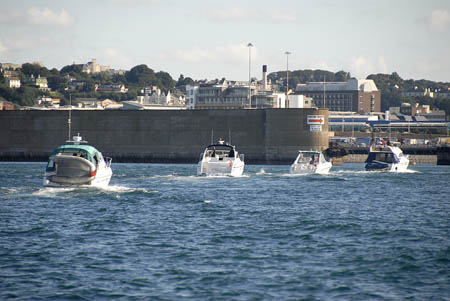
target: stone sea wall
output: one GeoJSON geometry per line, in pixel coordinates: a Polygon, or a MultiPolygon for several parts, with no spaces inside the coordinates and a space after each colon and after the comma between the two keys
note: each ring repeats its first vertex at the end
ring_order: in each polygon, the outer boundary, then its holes
{"type": "MultiPolygon", "coordinates": [[[[96,147],[106,156],[112,157],[115,162],[146,162],[191,163],[197,162],[199,155],[210,142],[221,138],[234,144],[239,152],[245,154],[245,162],[250,163],[273,164],[285,164],[293,161],[299,149],[307,150],[312,149],[322,150],[328,147],[328,110],[308,109],[267,109],[263,110],[201,110],[179,111],[92,111],[72,110],[72,136],[78,133],[91,144],[96,147]],[[324,123],[321,131],[311,131],[307,119],[307,115],[324,115],[324,123]]],[[[45,161],[53,149],[68,140],[68,111],[0,111],[0,161],[45,161]]]]}

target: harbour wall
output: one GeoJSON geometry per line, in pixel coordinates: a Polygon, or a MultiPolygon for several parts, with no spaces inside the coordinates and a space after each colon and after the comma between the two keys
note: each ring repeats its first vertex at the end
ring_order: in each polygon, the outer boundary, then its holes
{"type": "MultiPolygon", "coordinates": [[[[292,162],[299,150],[322,150],[328,148],[328,109],[265,109],[263,110],[203,110],[171,111],[127,111],[115,110],[95,111],[75,110],[71,112],[71,130],[72,136],[78,133],[92,145],[96,147],[106,156],[111,156],[115,162],[197,163],[200,154],[208,144],[221,138],[234,144],[239,152],[244,154],[246,163],[265,164],[284,164],[292,162]],[[307,122],[307,115],[324,115],[324,123],[321,131],[310,131],[310,126],[307,122]]],[[[68,111],[51,110],[47,111],[0,111],[0,161],[46,161],[52,150],[65,142],[68,138],[68,111]]]]}

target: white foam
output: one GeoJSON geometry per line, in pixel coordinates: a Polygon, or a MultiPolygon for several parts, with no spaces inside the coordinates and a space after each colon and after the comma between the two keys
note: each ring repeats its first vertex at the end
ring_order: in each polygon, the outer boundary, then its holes
{"type": "Polygon", "coordinates": [[[99,188],[99,189],[110,192],[123,193],[138,192],[142,192],[147,193],[158,192],[155,190],[149,190],[145,188],[137,187],[129,187],[117,185],[109,185],[109,186],[101,188],[99,188]]]}
{"type": "Polygon", "coordinates": [[[256,173],[256,175],[259,175],[266,174],[265,170],[261,168],[259,172],[256,173]]]}

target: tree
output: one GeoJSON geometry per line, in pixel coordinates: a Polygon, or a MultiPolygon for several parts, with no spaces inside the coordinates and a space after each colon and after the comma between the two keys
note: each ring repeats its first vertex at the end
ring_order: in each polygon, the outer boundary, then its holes
{"type": "Polygon", "coordinates": [[[185,78],[183,75],[184,74],[180,74],[179,78],[176,84],[176,88],[177,87],[189,85],[193,85],[195,82],[192,78],[188,77],[185,78]]]}
{"type": "Polygon", "coordinates": [[[148,68],[146,64],[142,64],[134,67],[128,72],[126,72],[125,77],[128,82],[133,84],[142,86],[149,85],[156,85],[160,84],[160,83],[156,77],[154,72],[152,69],[148,68]]]}
{"type": "Polygon", "coordinates": [[[166,90],[173,90],[173,87],[174,89],[176,83],[172,78],[169,73],[161,71],[159,71],[156,75],[157,79],[160,81],[162,86],[160,87],[166,90]]]}
{"type": "Polygon", "coordinates": [[[51,90],[62,91],[66,88],[68,84],[68,80],[66,77],[62,77],[58,75],[52,75],[47,78],[48,84],[48,86],[51,90]]]}
{"type": "Polygon", "coordinates": [[[83,72],[82,73],[83,65],[81,64],[71,64],[73,65],[68,65],[63,67],[60,72],[62,74],[69,74],[73,76],[77,75],[81,75],[83,72]]]}

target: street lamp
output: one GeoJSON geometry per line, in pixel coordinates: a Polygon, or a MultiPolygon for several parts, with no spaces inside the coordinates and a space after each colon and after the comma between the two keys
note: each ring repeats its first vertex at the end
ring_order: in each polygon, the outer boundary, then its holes
{"type": "MultiPolygon", "coordinates": [[[[249,97],[248,96],[248,101],[251,107],[251,49],[253,46],[253,44],[252,43],[248,43],[247,47],[249,48],[249,89],[248,93],[249,97]]],[[[245,109],[245,106],[244,107],[245,109]]]]}
{"type": "Polygon", "coordinates": [[[289,88],[289,84],[288,79],[289,81],[288,72],[289,68],[288,67],[288,57],[291,53],[288,51],[285,52],[286,56],[287,63],[286,76],[287,76],[286,83],[286,95],[288,95],[289,88]]]}

